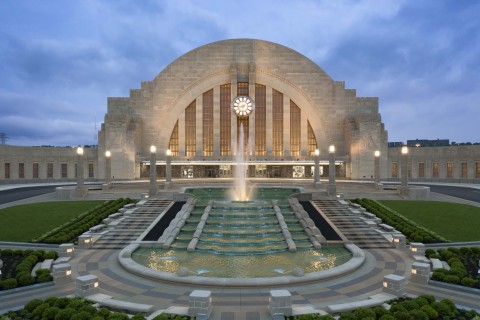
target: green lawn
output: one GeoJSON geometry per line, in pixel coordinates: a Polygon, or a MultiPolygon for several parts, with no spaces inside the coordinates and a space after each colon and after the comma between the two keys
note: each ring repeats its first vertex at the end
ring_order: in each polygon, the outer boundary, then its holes
{"type": "Polygon", "coordinates": [[[410,219],[419,225],[431,230],[449,240],[454,242],[471,241],[480,241],[480,207],[461,204],[443,202],[425,201],[420,201],[384,200],[379,202],[410,219]]]}
{"type": "Polygon", "coordinates": [[[59,226],[65,223],[74,217],[99,205],[105,201],[63,201],[61,202],[50,202],[29,204],[10,207],[0,210],[0,241],[29,242],[33,239],[38,237],[50,230],[59,226]]]}

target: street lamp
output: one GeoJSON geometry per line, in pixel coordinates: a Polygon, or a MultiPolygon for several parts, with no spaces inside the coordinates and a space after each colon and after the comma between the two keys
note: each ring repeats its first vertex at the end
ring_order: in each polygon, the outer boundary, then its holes
{"type": "Polygon", "coordinates": [[[407,187],[408,185],[408,147],[406,146],[402,146],[401,151],[401,186],[403,187],[407,187]]]}
{"type": "Polygon", "coordinates": [[[327,193],[330,195],[336,195],[335,174],[335,146],[330,144],[329,149],[329,183],[327,187],[327,193]]]}
{"type": "Polygon", "coordinates": [[[315,149],[314,154],[314,188],[319,188],[321,183],[320,180],[320,174],[319,161],[319,157],[320,153],[319,149],[315,149]]]}
{"type": "Polygon", "coordinates": [[[105,155],[105,182],[108,186],[111,182],[111,152],[110,150],[106,150],[105,155]]]}
{"type": "Polygon", "coordinates": [[[376,185],[380,184],[380,151],[378,150],[377,149],[374,153],[374,182],[376,185]]]}
{"type": "Polygon", "coordinates": [[[157,146],[153,145],[150,148],[150,180],[149,193],[149,197],[154,196],[157,194],[156,173],[156,147],[157,146]]]}
{"type": "Polygon", "coordinates": [[[76,150],[77,156],[77,181],[76,192],[76,196],[81,197],[82,197],[86,194],[86,190],[84,186],[84,151],[83,147],[79,146],[76,150]]]}
{"type": "Polygon", "coordinates": [[[171,185],[171,175],[172,177],[171,171],[171,167],[172,153],[170,149],[167,149],[166,152],[166,165],[165,176],[166,180],[165,184],[164,189],[169,189],[171,185]]]}

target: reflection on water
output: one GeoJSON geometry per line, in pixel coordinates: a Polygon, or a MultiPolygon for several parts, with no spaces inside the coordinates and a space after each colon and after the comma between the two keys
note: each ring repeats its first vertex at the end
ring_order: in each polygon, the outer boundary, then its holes
{"type": "Polygon", "coordinates": [[[200,275],[206,277],[241,278],[274,277],[291,275],[293,270],[297,267],[301,268],[305,273],[320,271],[329,269],[346,262],[352,257],[351,253],[343,247],[332,247],[323,248],[319,250],[309,250],[294,252],[284,252],[266,255],[230,256],[201,253],[198,252],[190,253],[180,250],[165,250],[149,247],[138,248],[131,256],[138,263],[145,265],[152,269],[171,273],[175,273],[182,267],[186,267],[191,271],[191,275],[200,275]]]}

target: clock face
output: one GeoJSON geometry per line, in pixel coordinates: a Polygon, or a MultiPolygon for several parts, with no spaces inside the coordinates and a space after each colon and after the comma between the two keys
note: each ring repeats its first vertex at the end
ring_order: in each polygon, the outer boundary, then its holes
{"type": "Polygon", "coordinates": [[[254,103],[252,99],[250,97],[246,96],[237,96],[232,103],[232,106],[237,115],[243,117],[247,116],[253,111],[254,107],[254,103]]]}

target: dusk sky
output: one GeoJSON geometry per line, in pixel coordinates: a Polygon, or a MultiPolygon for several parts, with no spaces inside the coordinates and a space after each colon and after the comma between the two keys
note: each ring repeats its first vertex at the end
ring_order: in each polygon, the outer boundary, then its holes
{"type": "Polygon", "coordinates": [[[282,0],[254,1],[128,1],[0,0],[0,132],[8,135],[8,145],[44,145],[67,146],[97,144],[95,128],[99,129],[107,110],[107,97],[128,97],[130,89],[138,89],[142,81],[150,81],[169,64],[192,49],[219,40],[238,38],[252,38],[270,41],[292,48],[315,62],[336,81],[345,81],[346,88],[357,89],[357,97],[379,96],[381,118],[388,133],[388,141],[405,141],[409,139],[448,139],[455,142],[480,142],[480,5],[480,1],[464,0],[403,1],[399,0],[355,1],[286,1],[282,0]]]}

